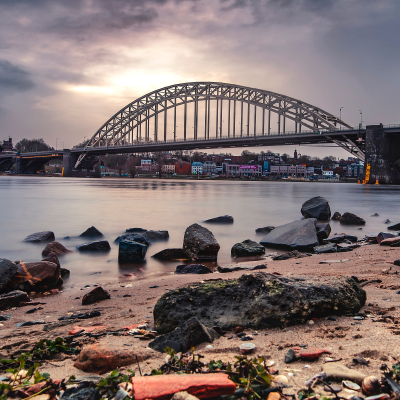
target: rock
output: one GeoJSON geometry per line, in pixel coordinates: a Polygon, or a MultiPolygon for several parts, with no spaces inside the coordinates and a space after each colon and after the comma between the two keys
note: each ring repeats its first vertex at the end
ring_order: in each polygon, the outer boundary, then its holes
{"type": "Polygon", "coordinates": [[[16,273],[18,269],[17,265],[11,261],[6,259],[0,259],[0,294],[4,293],[8,290],[10,281],[11,281],[13,277],[16,273]]]}
{"type": "Polygon", "coordinates": [[[82,244],[82,245],[77,246],[78,251],[110,251],[111,249],[109,242],[105,240],[98,240],[100,241],[96,241],[82,244]]]}
{"type": "Polygon", "coordinates": [[[319,243],[322,243],[323,240],[328,238],[331,232],[331,227],[329,223],[318,223],[316,224],[317,236],[319,240],[319,243]]]}
{"type": "Polygon", "coordinates": [[[204,221],[204,222],[211,223],[233,223],[234,221],[233,217],[228,215],[223,215],[225,216],[221,216],[209,219],[204,221]]]}
{"type": "Polygon", "coordinates": [[[331,219],[336,221],[340,221],[342,216],[341,215],[339,212],[335,212],[332,217],[331,219]]]}
{"type": "Polygon", "coordinates": [[[126,229],[126,232],[129,233],[142,233],[147,232],[147,230],[142,228],[130,228],[126,229]]]}
{"type": "Polygon", "coordinates": [[[237,326],[256,329],[279,327],[303,323],[311,319],[357,312],[364,304],[366,299],[366,293],[353,279],[346,277],[311,277],[304,278],[294,277],[288,278],[262,272],[251,274],[242,275],[239,279],[219,281],[212,281],[169,291],[162,296],[157,302],[154,309],[155,330],[161,334],[173,331],[183,321],[196,316],[205,326],[219,326],[224,330],[232,329],[237,326]]]}
{"type": "Polygon", "coordinates": [[[164,240],[168,240],[169,238],[169,233],[167,230],[159,231],[150,230],[145,233],[145,234],[149,239],[155,241],[164,240]]]}
{"type": "Polygon", "coordinates": [[[329,238],[324,240],[324,243],[341,243],[347,241],[353,242],[357,242],[358,238],[356,236],[348,235],[343,233],[343,234],[335,235],[329,238]]]}
{"type": "Polygon", "coordinates": [[[69,319],[71,320],[67,320],[59,321],[55,322],[46,324],[43,329],[45,331],[50,331],[60,327],[75,323],[75,319],[69,319]]]}
{"type": "Polygon", "coordinates": [[[324,198],[320,196],[312,198],[308,200],[302,205],[301,210],[302,215],[306,218],[314,218],[318,220],[322,220],[325,221],[329,220],[331,216],[331,212],[328,201],[324,198]]]}
{"type": "Polygon", "coordinates": [[[78,236],[83,237],[93,238],[96,237],[102,237],[104,236],[98,229],[93,226],[89,228],[80,235],[78,236]]]}
{"type": "Polygon", "coordinates": [[[257,228],[256,231],[256,233],[268,233],[275,229],[275,227],[271,226],[267,226],[265,227],[257,228]]]}
{"type": "Polygon", "coordinates": [[[165,348],[165,342],[168,340],[172,340],[181,344],[181,351],[185,352],[198,345],[205,342],[212,343],[214,340],[219,338],[219,336],[214,330],[203,325],[196,317],[192,317],[182,324],[179,324],[173,331],[158,337],[149,343],[149,347],[157,351],[163,352],[165,348]]]}
{"type": "MultiPolygon", "coordinates": [[[[388,232],[381,232],[376,236],[376,240],[379,245],[383,240],[396,237],[397,236],[388,232]]],[[[397,238],[400,240],[400,237],[397,238]]]]}
{"type": "Polygon", "coordinates": [[[377,213],[375,213],[370,216],[372,217],[376,217],[380,215],[377,213]]]}
{"type": "Polygon", "coordinates": [[[311,218],[292,222],[278,227],[265,236],[260,242],[263,246],[268,247],[288,248],[294,250],[309,250],[318,245],[319,243],[315,226],[316,220],[311,218]]]}
{"type": "Polygon", "coordinates": [[[52,252],[51,252],[43,259],[40,261],[44,261],[51,262],[57,265],[61,268],[59,260],[56,254],[52,252]]]}
{"type": "Polygon", "coordinates": [[[120,241],[125,240],[133,241],[141,243],[147,246],[151,246],[151,242],[149,238],[147,237],[146,233],[132,233],[128,234],[125,234],[120,236],[115,239],[114,243],[118,244],[120,241]]]}
{"type": "Polygon", "coordinates": [[[61,278],[66,278],[70,276],[70,270],[69,270],[65,268],[60,268],[60,272],[61,278]]]}
{"type": "Polygon", "coordinates": [[[100,400],[101,397],[99,392],[98,389],[89,387],[73,387],[71,388],[67,388],[62,396],[62,400],[100,400]]]}
{"type": "Polygon", "coordinates": [[[177,260],[190,260],[189,256],[185,253],[183,249],[177,248],[171,248],[169,249],[165,249],[157,253],[152,256],[153,257],[160,260],[172,261],[177,260]]]}
{"type": "Polygon", "coordinates": [[[230,265],[226,266],[219,266],[217,267],[217,271],[220,273],[229,273],[239,271],[251,270],[249,266],[236,265],[232,266],[233,265],[230,265]]]}
{"type": "Polygon", "coordinates": [[[100,286],[95,288],[85,295],[82,299],[82,305],[87,305],[95,303],[98,301],[106,300],[111,298],[110,294],[105,290],[101,287],[100,286]]]}
{"type": "Polygon", "coordinates": [[[44,231],[42,232],[38,232],[27,236],[23,241],[26,242],[38,242],[53,241],[55,240],[55,236],[53,232],[49,231],[44,231]]]}
{"type": "Polygon", "coordinates": [[[400,230],[400,221],[398,221],[394,223],[390,223],[387,228],[389,230],[400,230]]]}
{"type": "Polygon", "coordinates": [[[17,272],[8,285],[15,290],[22,290],[28,292],[32,291],[39,292],[48,291],[56,287],[61,278],[60,271],[60,267],[54,263],[46,261],[42,261],[31,263],[27,263],[20,261],[17,265],[17,272]]]}
{"type": "Polygon", "coordinates": [[[74,367],[86,372],[93,372],[101,374],[121,367],[130,365],[138,362],[142,362],[151,357],[152,351],[138,350],[134,352],[124,349],[108,348],[97,345],[90,345],[84,347],[81,351],[74,365],[74,367]]]}
{"type": "Polygon", "coordinates": [[[33,321],[27,321],[15,324],[17,328],[23,327],[36,325],[41,324],[45,324],[45,321],[43,320],[37,320],[33,321]]]}
{"type": "Polygon", "coordinates": [[[12,314],[10,314],[3,316],[4,315],[0,315],[0,321],[3,322],[9,320],[12,316],[12,314]]]}
{"type": "Polygon", "coordinates": [[[236,243],[232,248],[231,251],[231,256],[242,257],[248,257],[264,255],[265,253],[265,247],[258,243],[249,239],[245,240],[240,243],[236,243]]]}
{"type": "Polygon", "coordinates": [[[46,245],[46,246],[42,252],[42,256],[47,256],[52,252],[56,254],[65,254],[71,252],[71,251],[66,248],[60,243],[56,241],[54,241],[50,243],[46,245]]]}
{"type": "Polygon", "coordinates": [[[314,247],[314,250],[316,254],[328,253],[332,253],[337,252],[337,248],[336,244],[332,243],[329,243],[327,244],[314,247]]]}
{"type": "Polygon", "coordinates": [[[205,274],[214,273],[209,268],[204,265],[200,264],[191,264],[189,265],[178,265],[176,268],[175,274],[205,274]]]}
{"type": "Polygon", "coordinates": [[[391,246],[395,244],[396,243],[400,242],[400,237],[391,237],[393,238],[388,238],[381,241],[380,244],[382,246],[391,246]]]}
{"type": "Polygon", "coordinates": [[[69,320],[82,319],[86,319],[93,318],[101,316],[101,312],[97,310],[94,310],[90,312],[82,313],[72,314],[65,317],[59,317],[58,320],[61,321],[69,320]]]}
{"type": "Polygon", "coordinates": [[[340,224],[349,225],[365,225],[365,220],[352,213],[347,212],[343,214],[340,221],[340,224]]]}
{"type": "Polygon", "coordinates": [[[386,220],[382,222],[385,224],[390,224],[391,222],[391,220],[390,219],[386,219],[386,220]]]}
{"type": "Polygon", "coordinates": [[[361,383],[366,376],[362,373],[356,370],[350,369],[344,365],[338,362],[331,362],[325,363],[322,367],[324,372],[327,374],[327,378],[343,381],[341,380],[348,380],[356,382],[361,383]]]}
{"type": "Polygon", "coordinates": [[[120,263],[128,263],[143,262],[146,255],[147,249],[147,245],[142,243],[131,240],[125,239],[119,242],[119,246],[118,261],[120,263]]]}
{"type": "Polygon", "coordinates": [[[389,246],[392,247],[400,247],[400,241],[396,241],[394,242],[389,246]]]}
{"type": "Polygon", "coordinates": [[[174,394],[171,400],[198,400],[198,397],[196,397],[190,394],[186,391],[181,391],[179,392],[174,394]]]}
{"type": "Polygon", "coordinates": [[[393,265],[400,266],[400,259],[396,260],[392,263],[395,264],[393,265]]]}
{"type": "Polygon", "coordinates": [[[31,300],[26,292],[24,292],[19,290],[15,290],[8,293],[0,295],[0,310],[4,310],[9,309],[14,307],[18,307],[21,302],[30,302],[31,300]]]}
{"type": "Polygon", "coordinates": [[[195,223],[188,227],[185,232],[184,237],[183,245],[183,249],[188,255],[192,260],[197,261],[206,260],[213,261],[217,260],[217,257],[220,246],[211,231],[204,227],[200,225],[195,223]]]}
{"type": "Polygon", "coordinates": [[[275,260],[273,261],[278,260],[286,260],[291,258],[295,258],[299,256],[302,253],[298,252],[300,251],[294,250],[293,251],[275,256],[271,259],[275,260]]]}
{"type": "Polygon", "coordinates": [[[337,246],[337,251],[340,252],[345,252],[352,251],[355,249],[360,247],[360,245],[356,243],[349,244],[345,243],[338,243],[337,246]]]}

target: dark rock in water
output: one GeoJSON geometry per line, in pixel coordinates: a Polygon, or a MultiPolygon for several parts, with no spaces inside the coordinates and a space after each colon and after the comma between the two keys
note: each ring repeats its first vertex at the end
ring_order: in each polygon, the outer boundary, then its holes
{"type": "Polygon", "coordinates": [[[80,237],[87,237],[91,238],[96,237],[102,237],[104,236],[98,229],[93,226],[89,228],[80,235],[80,237]]]}
{"type": "Polygon", "coordinates": [[[95,288],[85,295],[82,299],[82,305],[87,305],[95,303],[98,301],[106,300],[111,298],[110,294],[105,290],[101,287],[100,286],[95,288]]]}
{"type": "Polygon", "coordinates": [[[163,240],[168,240],[169,238],[169,232],[166,230],[158,231],[150,230],[145,233],[145,234],[149,239],[154,241],[163,240]]]}
{"type": "Polygon", "coordinates": [[[331,227],[329,223],[317,223],[316,228],[317,232],[317,236],[319,240],[319,241],[321,244],[323,240],[328,238],[331,232],[331,227]]]}
{"type": "Polygon", "coordinates": [[[336,244],[332,243],[329,243],[327,244],[314,247],[314,249],[315,253],[319,254],[326,253],[330,253],[337,252],[337,248],[336,244]]]}
{"type": "Polygon", "coordinates": [[[281,254],[272,258],[274,261],[279,260],[286,260],[291,258],[295,258],[299,256],[301,254],[299,251],[295,250],[290,252],[282,254],[281,254]]]}
{"type": "Polygon", "coordinates": [[[9,284],[16,273],[18,269],[17,265],[11,261],[6,259],[0,259],[0,294],[1,294],[7,291],[9,287],[9,284]]]}
{"type": "Polygon", "coordinates": [[[93,311],[85,313],[80,313],[69,315],[65,317],[59,317],[58,320],[61,321],[79,319],[87,319],[96,317],[101,316],[101,312],[97,310],[93,310],[93,311]]]}
{"type": "Polygon", "coordinates": [[[45,324],[45,321],[43,320],[37,320],[35,321],[27,321],[20,323],[16,323],[17,328],[28,326],[36,325],[41,324],[45,324]]]}
{"type": "Polygon", "coordinates": [[[146,255],[147,249],[147,245],[133,240],[124,239],[119,242],[119,246],[118,261],[120,263],[128,263],[143,262],[146,255]]]}
{"type": "Polygon", "coordinates": [[[342,216],[341,215],[339,212],[335,212],[332,217],[331,219],[336,221],[340,221],[342,216]]]}
{"type": "Polygon", "coordinates": [[[133,241],[141,243],[147,246],[151,246],[151,242],[147,235],[147,233],[131,233],[129,234],[125,234],[120,236],[115,239],[114,243],[120,243],[120,241],[125,240],[133,241]]]}
{"type": "Polygon", "coordinates": [[[27,293],[19,290],[15,290],[8,293],[1,295],[0,296],[0,310],[4,310],[9,309],[14,307],[18,307],[20,303],[25,302],[30,302],[30,299],[27,293]]]}
{"type": "Polygon", "coordinates": [[[69,270],[65,268],[61,268],[60,271],[61,278],[65,278],[70,276],[70,270],[69,270]]]}
{"type": "Polygon", "coordinates": [[[143,233],[147,232],[147,230],[142,228],[130,228],[126,229],[126,232],[129,233],[143,233]]]}
{"type": "Polygon", "coordinates": [[[397,236],[388,232],[380,232],[376,237],[377,243],[379,244],[384,240],[389,238],[393,238],[397,236]]]}
{"type": "Polygon", "coordinates": [[[329,238],[324,240],[324,243],[340,243],[346,241],[357,242],[357,237],[355,236],[344,234],[338,234],[340,235],[335,235],[329,238]]]}
{"type": "Polygon", "coordinates": [[[377,213],[375,213],[370,216],[372,217],[376,217],[380,215],[377,213]]]}
{"type": "Polygon", "coordinates": [[[58,258],[56,254],[52,252],[51,252],[43,259],[41,260],[44,261],[51,262],[56,264],[56,265],[60,266],[60,263],[58,258]]]}
{"type": "Polygon", "coordinates": [[[17,265],[17,272],[14,276],[9,285],[16,290],[22,290],[28,292],[32,291],[39,292],[47,291],[57,287],[58,283],[61,278],[60,271],[60,267],[55,263],[46,261],[42,261],[31,263],[27,263],[20,261],[17,265]]]}
{"type": "Polygon", "coordinates": [[[66,236],[63,238],[67,240],[71,239],[70,236],[66,236]]]}
{"type": "Polygon", "coordinates": [[[340,224],[351,225],[365,225],[365,220],[352,213],[347,212],[343,214],[340,221],[340,224]]]}
{"type": "Polygon", "coordinates": [[[320,196],[312,198],[308,200],[302,205],[301,210],[302,215],[306,218],[314,218],[318,220],[322,220],[325,221],[329,220],[331,216],[331,212],[328,201],[324,198],[320,196]]]}
{"type": "Polygon", "coordinates": [[[256,231],[256,233],[265,233],[265,234],[270,232],[276,228],[272,226],[267,226],[265,227],[257,228],[256,231]]]}
{"type": "Polygon", "coordinates": [[[389,219],[387,219],[382,223],[386,224],[390,224],[391,222],[391,220],[389,219]]]}
{"type": "Polygon", "coordinates": [[[212,223],[233,223],[234,221],[233,217],[228,215],[223,215],[225,216],[221,216],[209,219],[203,222],[212,223]]]}
{"type": "Polygon", "coordinates": [[[259,243],[266,247],[289,248],[289,249],[306,250],[312,249],[319,244],[316,229],[316,220],[311,218],[292,222],[278,227],[277,227],[263,238],[259,243]]]}
{"type": "Polygon", "coordinates": [[[177,260],[190,260],[190,257],[185,253],[183,249],[177,248],[168,248],[170,249],[165,249],[157,253],[152,256],[153,257],[160,260],[172,261],[177,260]]]}
{"type": "Polygon", "coordinates": [[[26,242],[38,242],[53,241],[55,240],[55,236],[53,232],[49,231],[45,231],[41,232],[38,232],[30,235],[26,237],[23,241],[26,242]]]}
{"type": "Polygon", "coordinates": [[[359,244],[355,243],[350,244],[346,243],[340,243],[338,244],[337,245],[337,251],[340,252],[345,252],[352,251],[356,248],[359,248],[360,246],[359,244]]]}
{"type": "Polygon", "coordinates": [[[63,394],[62,397],[63,400],[100,400],[101,397],[99,392],[98,389],[89,387],[74,387],[70,388],[67,388],[63,394]]]}
{"type": "Polygon", "coordinates": [[[56,254],[65,254],[71,252],[71,251],[66,248],[60,243],[56,241],[54,241],[50,243],[46,245],[46,246],[42,252],[42,256],[47,256],[52,252],[56,254]]]}
{"type": "Polygon", "coordinates": [[[175,274],[203,274],[214,273],[209,268],[204,265],[200,264],[191,264],[189,265],[178,265],[176,268],[175,274]]]}
{"type": "Polygon", "coordinates": [[[387,228],[389,230],[400,230],[400,222],[396,222],[394,223],[390,223],[387,228]]]}
{"type": "Polygon", "coordinates": [[[105,240],[99,240],[101,241],[96,241],[82,244],[82,245],[77,246],[78,251],[110,251],[111,249],[109,242],[105,240]]]}
{"type": "Polygon", "coordinates": [[[256,329],[274,328],[303,323],[312,318],[320,318],[332,315],[339,315],[357,312],[366,302],[366,292],[353,279],[346,277],[294,277],[288,278],[262,272],[243,275],[238,279],[210,282],[185,287],[169,291],[162,296],[157,302],[154,309],[155,330],[161,334],[172,331],[180,325],[182,321],[195,316],[206,326],[219,326],[224,330],[232,329],[237,326],[256,329]]]}
{"type": "Polygon", "coordinates": [[[206,260],[213,261],[217,260],[217,257],[220,246],[211,231],[204,227],[198,224],[193,224],[187,228],[184,235],[183,249],[188,255],[192,260],[197,261],[206,260]]]}
{"type": "Polygon", "coordinates": [[[240,243],[236,243],[232,248],[231,250],[231,254],[232,256],[241,257],[247,257],[264,255],[265,253],[265,247],[258,243],[249,239],[247,239],[240,243]]]}
{"type": "Polygon", "coordinates": [[[205,326],[195,317],[191,317],[182,324],[177,325],[176,329],[169,333],[157,337],[156,339],[149,343],[149,347],[157,351],[163,352],[166,346],[165,341],[173,341],[181,344],[181,351],[185,352],[198,345],[205,342],[211,343],[220,336],[212,329],[205,326]]]}

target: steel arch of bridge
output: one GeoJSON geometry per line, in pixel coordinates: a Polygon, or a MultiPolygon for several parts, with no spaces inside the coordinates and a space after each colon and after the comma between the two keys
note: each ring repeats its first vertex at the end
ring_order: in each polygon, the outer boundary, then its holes
{"type": "MultiPolygon", "coordinates": [[[[154,142],[167,142],[167,110],[173,109],[174,129],[174,140],[176,140],[176,134],[177,120],[176,109],[179,105],[184,107],[184,124],[183,131],[184,141],[187,137],[187,105],[194,102],[194,140],[200,139],[198,127],[199,119],[198,102],[205,101],[204,130],[204,138],[210,139],[210,105],[212,100],[216,100],[217,107],[216,112],[217,117],[215,138],[218,138],[218,123],[220,124],[219,135],[222,136],[222,114],[223,100],[228,100],[228,137],[243,137],[243,105],[248,104],[247,117],[247,131],[244,136],[250,136],[250,105],[262,108],[262,135],[271,134],[271,113],[278,114],[278,134],[284,135],[286,131],[286,119],[294,121],[295,125],[295,133],[300,133],[303,127],[316,132],[323,130],[328,131],[338,130],[338,126],[352,128],[335,116],[315,106],[287,96],[269,91],[231,84],[210,82],[192,82],[173,85],[156,90],[141,97],[130,103],[115,114],[94,134],[85,147],[100,148],[118,146],[146,142],[150,142],[149,131],[151,118],[154,118],[154,142]],[[158,115],[165,112],[163,134],[160,141],[158,133],[158,115]],[[236,102],[241,103],[240,116],[240,136],[236,131],[236,102]],[[231,113],[231,104],[233,100],[233,115],[232,134],[230,129],[231,113]],[[267,127],[265,127],[265,111],[268,111],[267,127]],[[221,117],[218,122],[218,112],[221,117]],[[142,137],[142,126],[144,133],[142,137]]],[[[82,152],[76,163],[75,168],[79,166],[88,153],[82,152]]],[[[254,118],[254,136],[256,136],[256,112],[254,118]]]]}

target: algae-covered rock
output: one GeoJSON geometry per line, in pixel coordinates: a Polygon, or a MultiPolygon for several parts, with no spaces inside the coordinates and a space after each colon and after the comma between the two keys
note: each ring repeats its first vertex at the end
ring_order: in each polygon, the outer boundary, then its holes
{"type": "Polygon", "coordinates": [[[218,326],[225,330],[240,326],[256,329],[279,327],[303,323],[310,319],[333,315],[339,315],[358,311],[364,304],[366,300],[366,293],[353,279],[345,277],[334,278],[306,277],[292,277],[288,278],[261,272],[251,275],[242,275],[239,279],[207,282],[202,284],[197,284],[170,291],[162,296],[155,305],[154,312],[155,330],[162,334],[172,331],[182,323],[192,317],[197,317],[200,322],[207,326],[218,326]]]}

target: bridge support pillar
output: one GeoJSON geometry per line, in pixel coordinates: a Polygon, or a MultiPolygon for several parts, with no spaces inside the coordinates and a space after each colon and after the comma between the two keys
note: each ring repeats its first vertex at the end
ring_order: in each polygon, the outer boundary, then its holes
{"type": "Polygon", "coordinates": [[[97,161],[95,165],[92,164],[91,169],[81,169],[75,170],[74,167],[78,158],[79,154],[75,153],[71,153],[70,149],[64,149],[63,156],[63,177],[87,177],[87,176],[99,178],[101,177],[101,172],[100,165],[97,161]]]}
{"type": "Polygon", "coordinates": [[[400,159],[400,137],[396,135],[385,134],[382,123],[379,125],[370,125],[366,127],[365,164],[364,170],[367,178],[368,178],[368,168],[369,170],[369,178],[367,183],[373,184],[377,182],[385,184],[400,184],[400,169],[393,164],[400,159]]]}

